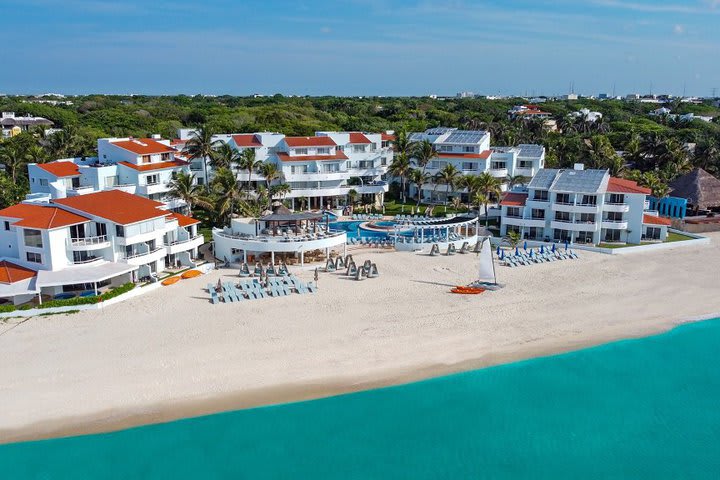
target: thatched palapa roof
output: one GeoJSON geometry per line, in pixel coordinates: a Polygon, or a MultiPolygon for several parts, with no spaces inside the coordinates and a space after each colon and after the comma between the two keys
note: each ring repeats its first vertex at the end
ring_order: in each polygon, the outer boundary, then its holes
{"type": "Polygon", "coordinates": [[[701,209],[720,207],[720,180],[716,178],[701,168],[697,168],[691,172],[676,179],[669,184],[672,196],[687,199],[688,203],[701,209]]]}

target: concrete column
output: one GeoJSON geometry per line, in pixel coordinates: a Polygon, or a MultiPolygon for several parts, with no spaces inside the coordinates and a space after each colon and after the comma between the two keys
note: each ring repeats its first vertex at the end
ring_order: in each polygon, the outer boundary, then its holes
{"type": "Polygon", "coordinates": [[[247,250],[245,249],[243,249],[243,259],[244,263],[247,263],[247,250]]]}
{"type": "Polygon", "coordinates": [[[275,266],[275,260],[274,251],[271,251],[271,265],[275,266]]]}
{"type": "Polygon", "coordinates": [[[304,266],[304,251],[302,251],[301,250],[300,255],[301,266],[304,266]]]}
{"type": "Polygon", "coordinates": [[[347,255],[347,243],[344,243],[343,246],[344,248],[343,253],[343,257],[346,257],[347,255]]]}

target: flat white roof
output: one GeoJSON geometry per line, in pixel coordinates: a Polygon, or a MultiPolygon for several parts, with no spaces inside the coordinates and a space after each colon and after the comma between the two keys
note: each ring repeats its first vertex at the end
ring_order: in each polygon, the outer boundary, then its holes
{"type": "Polygon", "coordinates": [[[38,287],[36,287],[36,278],[34,277],[9,284],[0,284],[0,297],[12,297],[25,294],[38,294],[38,287]]]}
{"type": "Polygon", "coordinates": [[[138,266],[104,261],[106,262],[94,262],[87,265],[76,266],[56,271],[48,271],[42,270],[38,271],[36,284],[37,288],[66,285],[98,282],[139,269],[138,266]]]}

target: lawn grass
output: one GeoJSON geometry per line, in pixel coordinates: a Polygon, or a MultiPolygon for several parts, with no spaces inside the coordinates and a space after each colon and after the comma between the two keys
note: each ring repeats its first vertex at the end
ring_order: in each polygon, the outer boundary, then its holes
{"type": "Polygon", "coordinates": [[[672,232],[668,232],[667,239],[666,237],[665,243],[681,241],[692,240],[695,238],[683,234],[672,232]]]}
{"type": "MultiPolygon", "coordinates": [[[[683,234],[672,232],[668,232],[666,239],[663,243],[669,243],[681,241],[693,240],[694,238],[683,234]]],[[[639,246],[635,244],[618,244],[600,243],[598,247],[603,248],[612,249],[623,248],[639,246]]],[[[659,242],[641,242],[641,245],[651,245],[659,242]]]]}

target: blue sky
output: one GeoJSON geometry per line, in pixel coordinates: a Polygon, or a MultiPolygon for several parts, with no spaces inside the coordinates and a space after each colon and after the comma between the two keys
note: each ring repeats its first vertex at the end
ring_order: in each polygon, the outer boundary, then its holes
{"type": "Polygon", "coordinates": [[[619,92],[665,92],[710,95],[713,87],[720,89],[720,0],[562,0],[444,1],[336,0],[332,1],[238,0],[143,0],[5,0],[0,3],[0,29],[6,42],[0,52],[0,93],[65,93],[228,94],[397,95],[453,94],[465,90],[488,94],[566,94],[572,81],[577,93],[619,92]]]}

